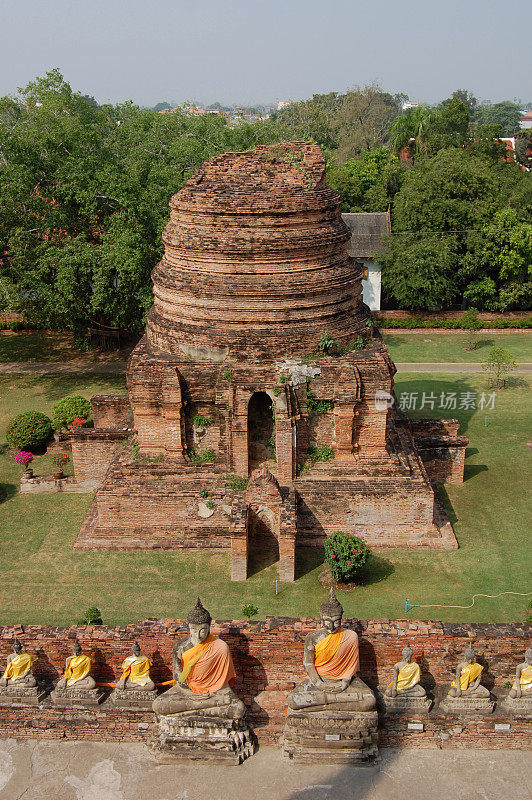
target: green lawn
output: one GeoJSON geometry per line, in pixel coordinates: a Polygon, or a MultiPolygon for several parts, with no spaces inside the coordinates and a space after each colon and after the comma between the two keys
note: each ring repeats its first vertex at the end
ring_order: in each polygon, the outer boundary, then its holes
{"type": "Polygon", "coordinates": [[[389,349],[394,362],[477,362],[485,360],[491,348],[496,345],[501,346],[511,351],[518,362],[532,362],[532,333],[526,332],[491,334],[480,331],[477,335],[477,346],[475,350],[466,350],[466,335],[462,333],[455,333],[435,334],[429,330],[416,334],[383,332],[383,338],[389,349]]]}
{"type": "MultiPolygon", "coordinates": [[[[99,606],[107,623],[123,624],[147,617],[183,617],[198,593],[216,618],[241,618],[242,604],[253,601],[259,608],[259,615],[315,615],[324,593],[317,580],[320,557],[316,551],[301,553],[300,569],[304,574],[293,584],[279,584],[279,595],[275,595],[276,565],[256,573],[244,583],[230,583],[230,553],[164,552],[113,552],[77,553],[72,548],[92,495],[19,495],[16,489],[20,468],[7,457],[4,434],[6,422],[17,411],[33,408],[48,412],[56,399],[75,390],[89,397],[95,393],[124,391],[122,376],[89,376],[81,374],[64,376],[0,375],[0,485],[5,499],[0,505],[0,620],[1,624],[30,623],[68,624],[77,620],[89,605],[99,606]]],[[[497,394],[494,411],[455,411],[469,440],[465,485],[446,488],[445,494],[460,545],[459,551],[422,552],[393,550],[379,551],[372,561],[368,585],[341,595],[347,615],[383,618],[405,617],[404,601],[468,605],[474,592],[493,594],[506,590],[531,591],[530,572],[531,559],[527,501],[532,453],[527,443],[532,437],[527,429],[530,388],[529,380],[497,394]]],[[[480,599],[473,609],[412,609],[408,617],[463,621],[508,621],[525,619],[530,598],[505,597],[499,600],[480,599]]],[[[402,373],[396,383],[397,392],[471,392],[486,390],[484,375],[417,375],[402,373]]],[[[443,413],[434,408],[433,416],[443,413]]]]}

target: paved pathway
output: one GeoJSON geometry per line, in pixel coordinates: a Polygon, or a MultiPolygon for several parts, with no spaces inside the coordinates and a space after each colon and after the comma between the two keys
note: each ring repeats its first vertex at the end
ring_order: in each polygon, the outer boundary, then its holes
{"type": "MultiPolygon", "coordinates": [[[[17,373],[29,374],[85,373],[95,374],[114,373],[125,373],[126,361],[108,362],[103,362],[99,364],[81,365],[75,362],[63,362],[41,361],[39,362],[10,362],[0,363],[0,374],[17,373]]],[[[472,373],[483,372],[481,363],[477,362],[395,362],[399,372],[467,372],[472,373]]],[[[516,372],[521,373],[532,372],[532,362],[519,362],[516,372]]]]}
{"type": "Polygon", "coordinates": [[[141,744],[42,741],[34,740],[19,741],[0,739],[0,797],[5,800],[149,800],[514,800],[532,796],[532,752],[510,750],[441,750],[409,749],[400,751],[384,750],[379,764],[369,767],[299,766],[281,760],[279,748],[264,747],[241,766],[191,765],[159,765],[147,747],[141,744]]]}
{"type": "MultiPolygon", "coordinates": [[[[438,372],[442,373],[451,372],[451,373],[462,372],[476,373],[483,372],[482,364],[478,362],[394,362],[399,372],[438,372]]],[[[532,371],[532,363],[528,362],[518,362],[517,373],[527,373],[532,371]]]]}

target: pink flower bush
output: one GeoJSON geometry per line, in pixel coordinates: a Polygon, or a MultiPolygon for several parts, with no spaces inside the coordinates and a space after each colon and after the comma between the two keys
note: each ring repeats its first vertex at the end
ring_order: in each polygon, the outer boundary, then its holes
{"type": "Polygon", "coordinates": [[[27,468],[29,464],[33,461],[34,457],[32,453],[28,451],[21,450],[14,456],[16,463],[20,464],[27,468]]]}

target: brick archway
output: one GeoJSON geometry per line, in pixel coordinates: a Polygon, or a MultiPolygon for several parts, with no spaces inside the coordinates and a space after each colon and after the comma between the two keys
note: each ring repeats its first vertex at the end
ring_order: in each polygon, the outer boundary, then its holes
{"type": "Polygon", "coordinates": [[[250,474],[256,469],[271,465],[275,460],[275,432],[274,405],[269,394],[263,391],[256,391],[251,395],[248,405],[248,473],[250,474]]]}

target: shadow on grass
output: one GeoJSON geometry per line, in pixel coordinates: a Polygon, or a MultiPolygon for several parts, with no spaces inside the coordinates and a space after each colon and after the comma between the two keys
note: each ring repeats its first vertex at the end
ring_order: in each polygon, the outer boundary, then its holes
{"type": "Polygon", "coordinates": [[[444,508],[450,523],[454,526],[458,519],[448,495],[447,491],[444,485],[438,484],[435,489],[437,495],[444,508]]]}
{"type": "Polygon", "coordinates": [[[300,578],[316,569],[324,563],[324,551],[322,547],[296,547],[296,579],[300,578]]]}
{"type": "Polygon", "coordinates": [[[467,374],[463,373],[444,377],[440,373],[437,379],[433,379],[429,373],[405,379],[400,375],[396,380],[395,394],[400,405],[410,418],[458,418],[460,423],[459,434],[465,434],[468,428],[470,419],[477,413],[482,413],[478,406],[478,391],[467,374]],[[460,407],[469,405],[473,402],[474,407],[460,407]]]}
{"type": "Polygon", "coordinates": [[[368,586],[379,582],[386,579],[395,572],[395,567],[391,561],[381,556],[371,553],[366,564],[365,571],[365,578],[364,585],[368,586]]]}
{"type": "Polygon", "coordinates": [[[464,468],[464,482],[466,482],[480,473],[488,470],[487,465],[468,465],[466,464],[464,468]]]}
{"type": "Polygon", "coordinates": [[[279,561],[279,546],[275,535],[265,535],[249,536],[249,543],[248,570],[248,578],[267,568],[279,561]]]}
{"type": "Polygon", "coordinates": [[[0,503],[12,498],[17,494],[18,490],[18,486],[13,484],[5,483],[0,483],[0,503]]]}

